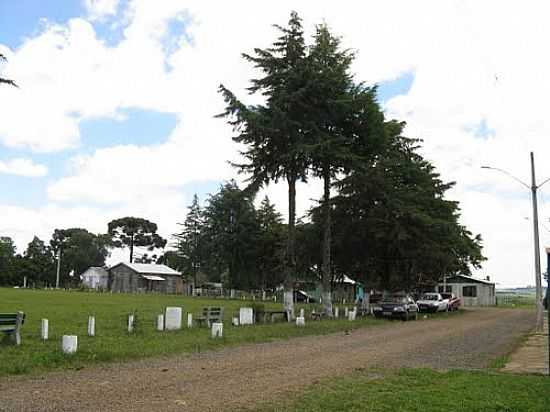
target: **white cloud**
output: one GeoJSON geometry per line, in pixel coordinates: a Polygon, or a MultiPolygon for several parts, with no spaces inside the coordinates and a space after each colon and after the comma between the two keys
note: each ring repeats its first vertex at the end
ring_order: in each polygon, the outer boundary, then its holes
{"type": "Polygon", "coordinates": [[[15,158],[5,161],[0,161],[0,173],[9,174],[28,177],[42,177],[47,175],[48,171],[47,167],[39,164],[35,164],[31,159],[19,158],[15,158]]]}
{"type": "MultiPolygon", "coordinates": [[[[136,108],[177,114],[179,123],[164,143],[151,146],[128,145],[105,148],[74,157],[69,174],[48,185],[48,196],[53,206],[44,214],[57,224],[69,224],[72,211],[89,204],[89,215],[104,223],[119,213],[145,214],[153,220],[161,220],[165,234],[173,231],[191,195],[181,189],[190,182],[228,179],[236,176],[225,160],[235,159],[237,148],[230,140],[231,129],[212,116],[224,107],[216,88],[222,82],[243,97],[250,78],[257,74],[239,53],[269,45],[276,33],[270,24],[285,22],[293,8],[304,18],[304,26],[310,35],[314,24],[325,21],[342,37],[345,45],[358,51],[353,69],[359,79],[374,83],[392,79],[411,70],[416,76],[409,92],[386,103],[387,114],[408,122],[407,135],[424,139],[423,153],[436,164],[444,179],[458,181],[450,196],[462,202],[463,220],[475,232],[484,236],[488,260],[483,271],[505,286],[532,283],[531,234],[529,200],[522,187],[502,175],[479,169],[484,164],[504,168],[525,181],[529,180],[528,151],[535,150],[538,155],[538,177],[550,177],[550,165],[542,158],[550,149],[550,127],[547,121],[547,97],[550,92],[550,57],[543,53],[550,30],[545,20],[550,7],[543,2],[403,1],[333,2],[329,1],[224,3],[135,0],[117,14],[117,1],[87,1],[90,18],[75,18],[63,25],[50,25],[15,51],[0,46],[0,51],[10,58],[4,74],[17,80],[22,89],[2,88],[0,142],[8,146],[28,148],[39,151],[55,151],[80,146],[80,120],[117,116],[122,108],[136,108]],[[121,42],[113,46],[106,45],[96,34],[92,20],[116,15],[124,28],[121,42]],[[472,130],[483,120],[494,133],[486,138],[476,137],[472,130]],[[185,33],[176,34],[172,21],[186,22],[185,33]]],[[[299,210],[306,210],[310,199],[321,194],[317,182],[300,188],[299,210]]],[[[282,183],[267,189],[282,211],[286,211],[286,187],[282,183]]],[[[550,217],[545,207],[541,207],[541,222],[550,217]]],[[[543,241],[550,241],[543,229],[543,241]]],[[[45,212],[34,210],[32,217],[45,212]]]]}
{"type": "Polygon", "coordinates": [[[116,15],[119,2],[119,0],[84,0],[84,4],[87,11],[91,20],[98,20],[108,16],[116,15]]]}

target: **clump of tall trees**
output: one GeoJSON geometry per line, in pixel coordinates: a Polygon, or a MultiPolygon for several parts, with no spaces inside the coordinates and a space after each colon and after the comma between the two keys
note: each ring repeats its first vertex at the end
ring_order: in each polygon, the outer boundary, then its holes
{"type": "Polygon", "coordinates": [[[481,259],[479,236],[474,238],[458,223],[458,210],[455,203],[443,201],[444,192],[451,186],[440,181],[432,166],[417,153],[416,141],[401,136],[402,124],[386,121],[376,99],[376,90],[355,79],[351,72],[353,53],[341,47],[340,41],[324,24],[317,26],[310,44],[306,43],[300,18],[294,11],[286,27],[276,26],[280,34],[271,46],[242,56],[258,69],[259,77],[250,81],[249,94],[263,96],[262,104],[247,105],[226,86],[220,85],[220,91],[226,103],[226,111],[222,115],[234,129],[234,140],[244,146],[243,163],[234,166],[250,177],[247,191],[254,191],[263,185],[283,180],[288,184],[288,211],[284,265],[284,303],[287,311],[293,315],[293,288],[297,273],[296,218],[296,183],[314,177],[322,178],[324,189],[316,220],[321,229],[319,275],[325,313],[332,315],[331,283],[338,258],[331,253],[334,249],[333,226],[342,230],[341,221],[334,225],[333,220],[344,216],[349,235],[357,239],[357,249],[344,251],[355,255],[345,263],[348,270],[352,264],[358,270],[376,268],[376,276],[387,285],[404,276],[407,284],[428,279],[432,273],[463,268],[464,253],[472,252],[473,256],[466,258],[466,262],[477,266],[481,259]],[[355,200],[366,202],[365,209],[354,208],[356,215],[350,216],[343,206],[355,200]],[[431,238],[423,247],[428,250],[405,249],[423,238],[431,238]],[[457,243],[442,245],[437,241],[442,237],[451,238],[457,243]],[[360,226],[369,239],[368,243],[356,232],[360,226]],[[331,191],[339,188],[338,199],[331,199],[331,191]],[[379,191],[372,193],[368,188],[376,184],[379,191]],[[368,256],[369,267],[365,266],[364,256],[368,256]],[[358,220],[361,226],[349,225],[358,220]]]}

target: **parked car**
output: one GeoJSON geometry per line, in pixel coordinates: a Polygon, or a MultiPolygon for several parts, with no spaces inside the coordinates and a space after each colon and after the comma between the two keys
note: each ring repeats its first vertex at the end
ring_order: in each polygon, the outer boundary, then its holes
{"type": "Polygon", "coordinates": [[[417,319],[418,307],[410,295],[401,295],[391,295],[388,297],[384,298],[379,302],[373,306],[373,313],[375,317],[379,317],[398,318],[404,320],[417,319]]]}
{"type": "Polygon", "coordinates": [[[449,303],[448,299],[444,299],[440,293],[425,293],[417,303],[420,312],[439,312],[448,310],[448,303],[449,303]]]}
{"type": "Polygon", "coordinates": [[[458,311],[461,304],[461,300],[457,296],[452,293],[441,293],[442,298],[448,300],[448,309],[446,310],[452,311],[458,311]]]}

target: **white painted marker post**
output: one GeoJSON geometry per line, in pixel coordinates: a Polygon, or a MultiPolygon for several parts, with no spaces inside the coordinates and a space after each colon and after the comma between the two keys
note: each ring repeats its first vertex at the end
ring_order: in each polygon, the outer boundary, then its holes
{"type": "Polygon", "coordinates": [[[348,318],[348,315],[349,311],[347,307],[345,307],[344,310],[344,317],[347,318],[348,318]]]}
{"type": "Polygon", "coordinates": [[[335,318],[339,318],[339,309],[340,308],[336,307],[335,306],[334,313],[335,318]]]}
{"type": "Polygon", "coordinates": [[[159,314],[157,317],[157,330],[159,331],[163,331],[164,329],[164,316],[163,314],[159,314]]]}
{"type": "Polygon", "coordinates": [[[132,333],[134,330],[134,314],[129,314],[128,317],[128,333],[132,333]]]}
{"type": "Polygon", "coordinates": [[[188,328],[192,328],[193,326],[193,317],[191,313],[188,313],[187,320],[187,326],[188,328]]]}
{"type": "Polygon", "coordinates": [[[300,311],[300,317],[305,317],[304,314],[305,316],[305,312],[303,308],[301,308],[300,311]]]}
{"type": "Polygon", "coordinates": [[[301,327],[305,326],[305,318],[301,316],[296,318],[296,325],[301,327]]]}
{"type": "Polygon", "coordinates": [[[44,340],[48,340],[48,319],[42,319],[41,324],[41,339],[44,340]]]}
{"type": "Polygon", "coordinates": [[[89,316],[88,321],[88,336],[93,337],[95,336],[95,316],[89,316]]]}

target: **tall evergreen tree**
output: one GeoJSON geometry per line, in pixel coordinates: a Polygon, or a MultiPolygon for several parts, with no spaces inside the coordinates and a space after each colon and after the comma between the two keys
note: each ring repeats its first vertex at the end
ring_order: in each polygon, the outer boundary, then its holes
{"type": "Polygon", "coordinates": [[[192,274],[195,287],[197,287],[197,275],[202,265],[202,261],[204,256],[202,240],[202,235],[204,227],[203,214],[199,202],[198,196],[195,194],[193,198],[192,203],[189,207],[184,223],[180,224],[182,227],[182,231],[175,235],[177,242],[176,246],[178,256],[177,260],[179,269],[185,274],[192,274]]]}
{"type": "Polygon", "coordinates": [[[442,182],[433,165],[418,154],[419,141],[401,136],[405,124],[393,121],[386,123],[387,143],[373,163],[359,163],[339,182],[334,214],[335,244],[337,264],[342,272],[359,274],[368,284],[385,289],[411,289],[424,286],[431,286],[445,274],[458,273],[470,273],[470,267],[479,267],[484,258],[481,252],[481,237],[472,235],[459,221],[460,213],[458,203],[445,199],[445,194],[454,184],[442,182]]]}
{"type": "Polygon", "coordinates": [[[284,244],[285,230],[280,213],[276,211],[275,207],[266,195],[256,212],[257,219],[259,227],[259,235],[256,247],[257,258],[256,258],[259,275],[256,284],[263,290],[277,287],[284,279],[282,275],[284,267],[284,244]]]}
{"type": "Polygon", "coordinates": [[[227,104],[226,110],[221,116],[227,117],[237,134],[233,139],[247,147],[243,154],[246,163],[235,165],[242,171],[250,174],[250,189],[254,190],[264,184],[282,179],[286,180],[288,187],[288,226],[286,247],[284,291],[284,305],[290,319],[294,317],[293,291],[296,272],[296,183],[301,180],[306,181],[308,161],[305,149],[307,99],[302,95],[308,83],[306,53],[306,49],[301,21],[296,12],[292,12],[287,27],[275,26],[281,34],[269,49],[254,49],[254,55],[243,54],[244,58],[250,62],[263,73],[263,77],[251,80],[250,94],[259,93],[267,99],[264,105],[246,106],[228,89],[221,84],[220,90],[227,104]]]}
{"type": "Polygon", "coordinates": [[[251,289],[256,283],[257,270],[256,257],[256,250],[258,238],[258,224],[253,203],[247,192],[240,190],[233,180],[222,186],[219,192],[209,197],[204,212],[204,230],[202,234],[202,239],[206,257],[204,261],[205,271],[211,280],[224,282],[228,287],[238,289],[251,289]]]}

